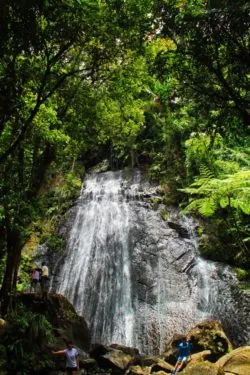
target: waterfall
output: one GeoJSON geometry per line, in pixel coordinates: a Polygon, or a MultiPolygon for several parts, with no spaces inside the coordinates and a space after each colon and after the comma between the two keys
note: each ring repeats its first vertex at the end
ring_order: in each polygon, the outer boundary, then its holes
{"type": "Polygon", "coordinates": [[[121,177],[117,174],[115,179],[110,178],[111,174],[104,174],[89,177],[86,181],[86,185],[82,190],[79,208],[77,214],[68,243],[68,254],[61,271],[61,283],[58,291],[65,295],[74,305],[78,312],[83,314],[89,324],[95,341],[108,343],[113,342],[122,342],[127,345],[132,345],[133,321],[133,314],[131,292],[131,277],[129,247],[128,249],[130,213],[128,202],[122,197],[121,188],[121,177]]]}
{"type": "Polygon", "coordinates": [[[152,207],[152,198],[159,199],[157,188],[144,181],[139,171],[135,170],[130,173],[121,171],[100,173],[87,176],[77,203],[77,209],[67,242],[67,248],[62,257],[57,259],[52,285],[56,291],[65,295],[73,304],[77,312],[85,318],[90,328],[93,342],[106,344],[117,343],[138,348],[141,353],[155,354],[164,351],[166,340],[176,333],[184,333],[198,322],[206,318],[225,319],[225,299],[230,303],[227,309],[231,311],[233,305],[231,288],[236,276],[228,268],[216,263],[203,260],[199,257],[196,238],[193,231],[194,225],[193,221],[180,215],[176,209],[168,208],[168,221],[163,220],[161,213],[162,206],[152,207]]]}

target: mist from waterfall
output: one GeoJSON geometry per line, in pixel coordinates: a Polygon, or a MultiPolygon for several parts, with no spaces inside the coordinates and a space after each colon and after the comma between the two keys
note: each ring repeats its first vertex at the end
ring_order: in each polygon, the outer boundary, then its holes
{"type": "Polygon", "coordinates": [[[175,333],[184,333],[196,323],[206,318],[219,316],[223,313],[216,306],[220,306],[219,298],[221,290],[230,296],[230,286],[226,275],[222,281],[219,272],[226,274],[218,264],[201,259],[198,253],[193,221],[181,216],[176,209],[169,209],[167,222],[162,219],[160,207],[152,208],[152,197],[158,197],[157,189],[142,181],[140,173],[137,169],[129,175],[124,172],[107,172],[88,176],[82,189],[81,195],[77,203],[77,212],[71,230],[63,260],[59,258],[56,267],[57,281],[51,280],[57,292],[64,294],[73,304],[77,312],[85,318],[90,328],[93,342],[107,344],[116,343],[136,347],[143,353],[158,353],[164,351],[166,341],[175,333]],[[177,229],[181,227],[181,232],[170,227],[171,221],[177,222],[177,229]]]}

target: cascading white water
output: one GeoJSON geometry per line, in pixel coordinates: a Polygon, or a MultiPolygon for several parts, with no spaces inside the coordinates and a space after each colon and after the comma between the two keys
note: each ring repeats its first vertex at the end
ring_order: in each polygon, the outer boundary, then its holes
{"type": "Polygon", "coordinates": [[[190,217],[185,216],[181,216],[181,222],[183,226],[188,231],[190,241],[192,241],[195,250],[197,255],[196,258],[195,267],[197,271],[197,282],[199,297],[199,302],[198,307],[200,312],[200,316],[203,320],[209,318],[213,316],[213,308],[216,304],[216,299],[218,296],[218,291],[216,287],[213,282],[213,280],[216,280],[217,267],[216,263],[211,261],[205,260],[199,256],[197,237],[194,230],[195,226],[194,220],[190,217]]]}
{"type": "Polygon", "coordinates": [[[225,316],[225,300],[230,303],[227,307],[229,312],[232,305],[231,288],[230,280],[235,276],[223,266],[202,259],[198,256],[196,239],[193,233],[194,223],[188,219],[179,215],[177,210],[169,209],[167,222],[162,219],[160,207],[153,209],[151,202],[152,196],[157,196],[156,189],[148,184],[141,182],[140,171],[133,171],[131,175],[124,176],[124,172],[109,172],[88,176],[77,204],[77,211],[67,244],[67,248],[63,258],[57,261],[52,282],[53,288],[64,295],[72,302],[78,313],[86,319],[92,335],[92,341],[106,344],[117,343],[138,348],[141,353],[158,353],[164,351],[165,341],[175,333],[184,333],[202,319],[210,317],[220,318],[225,316]]]}
{"type": "Polygon", "coordinates": [[[121,177],[111,178],[112,173],[101,175],[91,176],[87,179],[81,195],[81,201],[68,244],[68,255],[61,271],[61,283],[58,291],[65,295],[72,302],[79,313],[83,313],[90,326],[94,341],[103,343],[122,342],[126,345],[132,345],[133,327],[133,314],[131,292],[130,257],[128,247],[130,209],[127,201],[122,197],[121,177]]]}

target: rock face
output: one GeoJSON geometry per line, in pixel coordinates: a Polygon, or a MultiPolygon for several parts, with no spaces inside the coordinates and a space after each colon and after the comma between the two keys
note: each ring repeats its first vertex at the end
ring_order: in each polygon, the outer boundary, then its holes
{"type": "Polygon", "coordinates": [[[223,314],[220,313],[220,319],[222,323],[225,330],[235,346],[250,345],[250,291],[240,289],[237,284],[232,283],[231,288],[231,296],[229,301],[226,296],[222,294],[218,302],[216,309],[221,312],[223,311],[223,314]],[[224,309],[225,304],[228,308],[224,309]]]}
{"type": "Polygon", "coordinates": [[[195,226],[192,220],[181,216],[175,208],[168,208],[164,221],[162,215],[163,206],[157,187],[151,186],[142,179],[139,171],[129,172],[108,172],[89,176],[75,207],[70,210],[68,218],[60,230],[67,240],[67,250],[48,259],[52,272],[51,289],[65,295],[71,302],[78,313],[84,316],[90,328],[93,342],[106,344],[117,343],[138,348],[141,353],[156,354],[165,350],[165,342],[177,332],[183,333],[199,322],[207,318],[220,319],[235,345],[250,343],[250,314],[247,314],[250,302],[239,290],[235,276],[230,268],[217,263],[201,260],[197,254],[197,244],[193,231],[195,226]],[[243,301],[246,308],[243,313],[239,308],[243,301]],[[237,314],[233,314],[234,307],[239,305],[237,314]]]}
{"type": "Polygon", "coordinates": [[[71,303],[63,296],[49,293],[46,300],[40,294],[36,293],[34,294],[21,294],[17,297],[23,304],[34,312],[41,313],[45,315],[48,321],[52,324],[57,341],[57,346],[65,347],[65,341],[73,341],[78,346],[86,351],[88,351],[90,347],[90,332],[83,317],[77,315],[75,310],[71,303]]]}
{"type": "Polygon", "coordinates": [[[245,375],[250,374],[250,346],[245,346],[247,347],[241,347],[232,351],[232,352],[226,355],[219,359],[216,363],[219,367],[223,368],[224,371],[232,374],[243,375],[245,375]]]}

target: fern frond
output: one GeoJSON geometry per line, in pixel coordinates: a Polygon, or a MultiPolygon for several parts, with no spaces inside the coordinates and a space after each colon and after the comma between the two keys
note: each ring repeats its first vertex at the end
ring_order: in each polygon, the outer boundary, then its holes
{"type": "Polygon", "coordinates": [[[210,170],[208,166],[204,164],[201,164],[200,169],[199,167],[200,171],[200,175],[201,179],[208,180],[214,178],[214,173],[210,170]]]}
{"type": "Polygon", "coordinates": [[[206,217],[208,217],[212,216],[215,212],[217,208],[217,205],[214,199],[212,198],[202,199],[200,206],[199,211],[200,214],[206,217]]]}
{"type": "MultiPolygon", "coordinates": [[[[184,212],[196,211],[205,216],[211,216],[220,208],[224,209],[229,206],[243,212],[245,214],[250,215],[250,170],[242,170],[238,172],[227,176],[223,178],[208,178],[201,177],[198,179],[187,188],[180,190],[193,197],[197,195],[197,198],[193,198],[192,202],[185,208],[184,212]]],[[[206,174],[205,168],[204,173],[206,174]]]]}
{"type": "Polygon", "coordinates": [[[200,213],[202,215],[206,217],[212,216],[215,213],[216,209],[216,205],[215,201],[211,198],[202,198],[200,199],[196,199],[191,202],[183,211],[183,214],[190,213],[188,212],[196,211],[200,213]]]}

